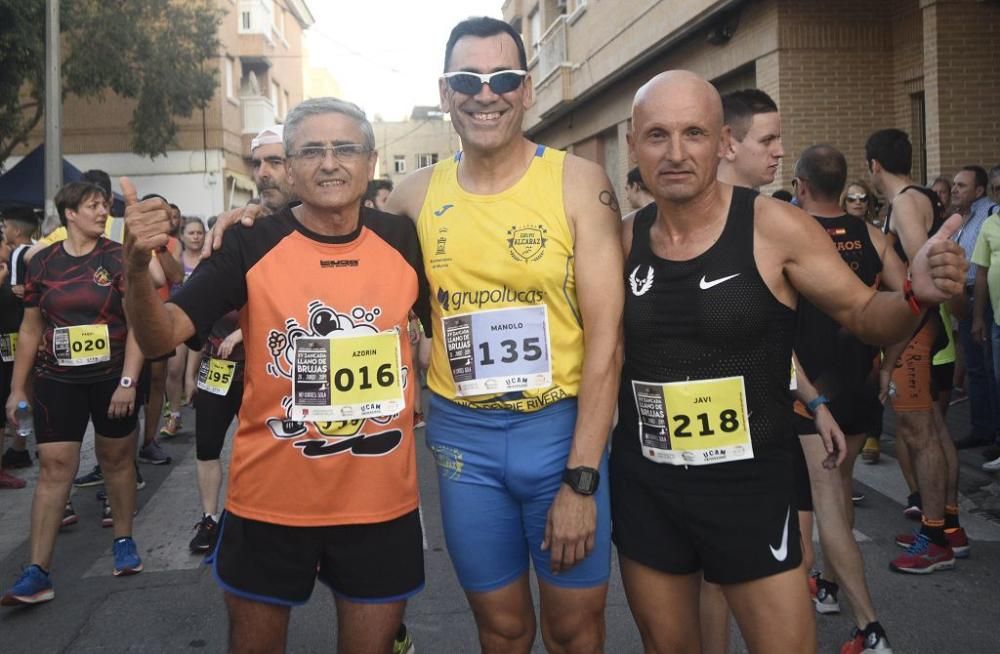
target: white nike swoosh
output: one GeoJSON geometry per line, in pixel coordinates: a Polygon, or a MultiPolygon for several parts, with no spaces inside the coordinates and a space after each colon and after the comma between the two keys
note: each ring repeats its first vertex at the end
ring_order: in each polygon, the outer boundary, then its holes
{"type": "Polygon", "coordinates": [[[707,290],[719,284],[723,283],[740,275],[740,272],[732,275],[717,279],[710,282],[706,280],[705,276],[702,277],[699,283],[700,290],[707,290]]]}
{"type": "Polygon", "coordinates": [[[787,512],[780,546],[777,549],[769,545],[773,557],[780,562],[784,562],[787,557],[788,549],[787,550],[788,533],[788,529],[790,514],[790,507],[787,512]]]}

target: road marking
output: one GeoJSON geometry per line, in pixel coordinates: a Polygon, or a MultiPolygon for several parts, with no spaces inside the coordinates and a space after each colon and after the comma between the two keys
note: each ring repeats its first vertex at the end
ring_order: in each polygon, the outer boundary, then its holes
{"type": "MultiPolygon", "coordinates": [[[[908,489],[902,476],[897,460],[883,452],[880,456],[879,463],[870,465],[859,463],[854,470],[854,478],[904,507],[908,496],[908,489]]],[[[1000,526],[972,513],[966,511],[961,514],[961,523],[971,540],[994,542],[1000,542],[1000,526]]],[[[959,502],[963,506],[963,497],[960,493],[959,502]]]]}
{"type": "MultiPolygon", "coordinates": [[[[198,488],[196,461],[196,448],[192,445],[181,460],[175,459],[170,473],[135,518],[133,533],[146,572],[173,571],[195,569],[204,564],[204,555],[191,555],[188,545],[194,534],[194,526],[201,516],[201,503],[198,488]]],[[[98,558],[83,576],[105,576],[114,568],[110,545],[105,555],[98,558]]],[[[224,476],[228,471],[233,431],[232,427],[227,435],[221,458],[224,463],[224,476]]],[[[226,474],[220,496],[220,507],[224,500],[226,489],[225,484],[226,474]]]]}

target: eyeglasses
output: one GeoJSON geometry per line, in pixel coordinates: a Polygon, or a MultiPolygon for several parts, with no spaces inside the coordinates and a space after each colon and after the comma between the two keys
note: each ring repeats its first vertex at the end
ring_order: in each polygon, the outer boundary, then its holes
{"type": "Polygon", "coordinates": [[[448,84],[453,91],[467,95],[475,95],[480,92],[484,84],[488,85],[493,92],[499,95],[511,92],[520,87],[524,78],[528,73],[524,70],[503,70],[492,73],[484,74],[462,71],[447,73],[441,76],[448,84]]]}
{"type": "Polygon", "coordinates": [[[355,162],[371,151],[369,148],[361,144],[351,143],[346,143],[333,146],[324,147],[322,146],[310,146],[301,148],[298,152],[290,155],[288,155],[308,164],[317,164],[325,160],[327,151],[333,154],[334,159],[342,163],[351,163],[355,162]]]}
{"type": "Polygon", "coordinates": [[[848,201],[857,202],[865,202],[868,198],[867,194],[849,194],[845,197],[848,201]]]}

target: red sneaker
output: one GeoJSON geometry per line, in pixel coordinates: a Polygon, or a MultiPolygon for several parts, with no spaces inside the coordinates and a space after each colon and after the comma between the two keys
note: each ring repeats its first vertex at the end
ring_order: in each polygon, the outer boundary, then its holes
{"type": "Polygon", "coordinates": [[[0,489],[20,489],[26,487],[26,481],[18,478],[0,469],[0,489]]]}
{"type": "Polygon", "coordinates": [[[929,574],[937,570],[953,569],[955,564],[955,554],[950,546],[943,547],[931,542],[924,534],[918,534],[915,540],[906,552],[890,562],[889,566],[892,571],[914,574],[929,574]]]}
{"type": "MultiPolygon", "coordinates": [[[[953,530],[947,530],[945,533],[946,538],[953,551],[956,558],[968,558],[971,550],[970,543],[964,528],[960,527],[953,530]]],[[[895,542],[898,546],[907,549],[911,547],[916,540],[918,531],[913,533],[897,535],[895,542]]]]}

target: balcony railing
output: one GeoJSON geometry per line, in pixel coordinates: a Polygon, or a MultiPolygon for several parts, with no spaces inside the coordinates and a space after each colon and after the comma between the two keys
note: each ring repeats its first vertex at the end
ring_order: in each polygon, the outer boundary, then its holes
{"type": "Polygon", "coordinates": [[[276,113],[274,105],[267,96],[245,95],[241,97],[241,103],[243,122],[242,132],[254,134],[276,123],[276,113]]]}
{"type": "Polygon", "coordinates": [[[541,83],[561,66],[567,63],[567,26],[565,16],[561,14],[550,26],[543,35],[539,43],[538,54],[538,67],[536,84],[541,83]]]}

